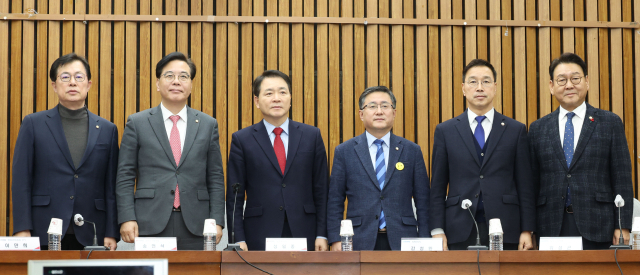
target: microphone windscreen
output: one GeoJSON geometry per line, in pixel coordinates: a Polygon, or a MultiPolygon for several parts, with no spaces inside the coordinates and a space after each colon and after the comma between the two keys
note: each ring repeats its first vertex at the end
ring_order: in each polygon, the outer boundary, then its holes
{"type": "Polygon", "coordinates": [[[623,198],[618,194],[615,198],[614,202],[617,207],[623,207],[625,203],[623,198]]]}
{"type": "Polygon", "coordinates": [[[75,214],[74,217],[74,223],[78,226],[82,226],[84,224],[84,220],[81,214],[75,214]]]}
{"type": "Polygon", "coordinates": [[[466,199],[462,201],[461,206],[464,209],[468,209],[471,205],[472,207],[472,202],[468,199],[466,199]]]}

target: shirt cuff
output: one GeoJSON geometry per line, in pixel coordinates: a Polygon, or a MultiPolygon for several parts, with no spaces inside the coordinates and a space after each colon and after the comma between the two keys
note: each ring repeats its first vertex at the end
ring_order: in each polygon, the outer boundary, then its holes
{"type": "Polygon", "coordinates": [[[441,228],[438,228],[431,230],[431,235],[434,236],[440,234],[445,234],[444,230],[441,228]]]}
{"type": "Polygon", "coordinates": [[[327,238],[322,236],[318,236],[315,238],[319,239],[323,239],[327,240],[327,238]]]}

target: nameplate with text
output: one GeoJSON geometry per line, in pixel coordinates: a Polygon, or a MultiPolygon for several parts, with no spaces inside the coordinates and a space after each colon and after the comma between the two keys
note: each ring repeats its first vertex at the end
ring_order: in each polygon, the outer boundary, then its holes
{"type": "Polygon", "coordinates": [[[307,251],[307,242],[306,238],[266,238],[266,243],[265,250],[268,251],[307,251]]]}
{"type": "Polygon", "coordinates": [[[177,241],[175,237],[135,237],[135,250],[138,251],[177,251],[177,241]]]}
{"type": "Polygon", "coordinates": [[[443,251],[443,238],[401,238],[401,251],[443,251]]]}
{"type": "Polygon", "coordinates": [[[35,251],[39,251],[41,250],[39,237],[0,237],[0,251],[18,250],[35,251]]]}
{"type": "Polygon", "coordinates": [[[540,239],[539,250],[583,250],[582,243],[582,237],[541,237],[540,239]]]}

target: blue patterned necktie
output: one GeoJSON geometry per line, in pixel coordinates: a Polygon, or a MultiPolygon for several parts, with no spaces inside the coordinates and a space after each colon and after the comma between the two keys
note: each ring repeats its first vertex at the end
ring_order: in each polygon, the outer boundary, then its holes
{"type": "MultiPolygon", "coordinates": [[[[570,112],[567,115],[567,120],[565,126],[564,136],[563,143],[563,148],[564,154],[566,159],[567,167],[570,167],[571,163],[574,153],[574,128],[572,123],[572,119],[576,113],[570,112]]],[[[569,186],[567,188],[567,192],[565,204],[567,207],[571,205],[571,198],[569,186]]]]}
{"type": "MultiPolygon", "coordinates": [[[[376,175],[379,185],[380,189],[382,190],[384,186],[386,174],[386,168],[384,154],[383,150],[382,145],[385,141],[378,139],[373,142],[377,147],[376,160],[375,165],[376,171],[376,175]]],[[[379,222],[379,229],[382,229],[386,227],[386,221],[383,210],[381,210],[379,222]]]]}
{"type": "Polygon", "coordinates": [[[474,133],[474,137],[475,137],[481,149],[484,148],[485,142],[485,133],[481,123],[486,117],[487,116],[478,116],[474,119],[478,122],[474,133]]]}

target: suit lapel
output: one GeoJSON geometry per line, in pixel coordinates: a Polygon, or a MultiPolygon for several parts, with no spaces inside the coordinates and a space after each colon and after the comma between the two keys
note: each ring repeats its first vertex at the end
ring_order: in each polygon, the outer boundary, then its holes
{"type": "Polygon", "coordinates": [[[470,125],[468,119],[468,112],[466,111],[457,117],[455,118],[459,121],[457,122],[456,127],[461,136],[462,140],[463,140],[465,145],[476,162],[478,166],[481,166],[475,147],[473,139],[473,134],[470,128],[470,125]]]}
{"type": "Polygon", "coordinates": [[[279,165],[275,152],[270,140],[269,135],[266,130],[263,120],[262,122],[257,123],[252,126],[254,129],[254,137],[276,170],[282,175],[282,172],[279,165]]]}
{"type": "Polygon", "coordinates": [[[587,109],[580,135],[570,166],[573,167],[578,160],[585,148],[592,134],[598,120],[596,118],[593,122],[587,118],[591,117],[596,117],[596,109],[591,106],[587,104],[587,109]]]}
{"type": "Polygon", "coordinates": [[[286,162],[285,172],[284,177],[289,173],[292,163],[295,158],[300,141],[303,132],[299,128],[299,124],[289,119],[289,130],[288,137],[289,135],[288,150],[286,162]]]}
{"type": "Polygon", "coordinates": [[[61,118],[58,109],[58,105],[52,109],[47,111],[47,115],[48,119],[47,119],[46,123],[54,138],[65,158],[71,167],[75,169],[75,166],[71,157],[70,152],[68,145],[61,122],[61,118]]]}
{"type": "Polygon", "coordinates": [[[565,170],[569,170],[566,164],[566,160],[560,139],[559,124],[559,107],[550,115],[548,123],[547,121],[547,129],[550,129],[550,132],[548,134],[551,138],[551,145],[561,163],[565,170]]]}
{"type": "Polygon", "coordinates": [[[490,137],[487,144],[484,145],[488,147],[486,148],[484,159],[483,157],[483,162],[481,167],[486,164],[492,153],[497,146],[505,130],[509,125],[503,124],[505,117],[496,111],[494,111],[494,118],[492,127],[490,133],[490,137]]]}
{"type": "Polygon", "coordinates": [[[87,110],[88,114],[88,124],[89,122],[87,145],[82,159],[78,167],[78,168],[82,167],[82,166],[92,151],[95,146],[98,137],[101,130],[99,122],[99,117],[87,110]]]}
{"type": "Polygon", "coordinates": [[[172,164],[177,168],[177,167],[171,148],[167,134],[166,129],[164,122],[160,105],[157,106],[157,107],[150,111],[150,115],[148,119],[151,126],[158,140],[166,155],[169,159],[172,164]]]}
{"type": "Polygon", "coordinates": [[[398,163],[399,158],[402,153],[403,149],[403,145],[400,143],[401,139],[397,136],[392,133],[390,134],[389,155],[388,165],[386,173],[384,188],[386,188],[390,182],[390,179],[396,169],[395,168],[396,163],[398,163]]]}
{"type": "Polygon", "coordinates": [[[187,106],[187,123],[185,139],[180,160],[178,167],[179,167],[184,163],[197,135],[200,123],[195,121],[199,121],[198,114],[191,108],[187,106]]]}
{"type": "Polygon", "coordinates": [[[354,148],[365,170],[369,176],[372,184],[373,184],[380,190],[378,182],[375,171],[374,172],[373,162],[371,158],[366,136],[366,133],[364,133],[359,136],[355,140],[357,144],[354,148]]]}

